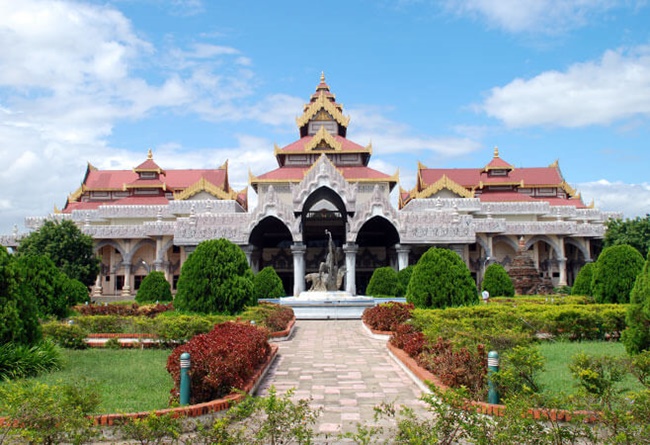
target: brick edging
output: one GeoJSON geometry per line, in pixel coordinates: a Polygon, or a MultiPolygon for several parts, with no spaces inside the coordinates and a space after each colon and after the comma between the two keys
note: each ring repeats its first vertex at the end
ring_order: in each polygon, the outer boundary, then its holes
{"type": "MultiPolygon", "coordinates": [[[[536,420],[567,421],[571,421],[575,416],[580,416],[585,423],[594,423],[598,421],[598,413],[590,411],[580,410],[574,411],[562,409],[540,408],[532,408],[527,411],[531,417],[536,420]]],[[[416,361],[404,351],[391,344],[389,340],[387,347],[392,354],[417,378],[423,382],[429,382],[444,392],[451,388],[442,383],[439,378],[429,371],[418,365],[416,361]]],[[[497,416],[504,416],[507,406],[500,404],[492,404],[485,402],[470,400],[463,406],[464,411],[474,410],[481,414],[497,416]]]]}
{"type": "MultiPolygon", "coordinates": [[[[226,410],[244,398],[242,394],[234,392],[222,398],[198,404],[180,407],[157,410],[149,412],[143,412],[119,414],[105,414],[92,417],[96,426],[112,426],[123,422],[129,419],[143,418],[153,414],[159,416],[171,414],[175,417],[196,417],[220,411],[226,410]]],[[[271,345],[271,352],[265,364],[259,368],[245,386],[243,392],[249,393],[258,381],[265,375],[267,368],[269,368],[277,355],[279,348],[277,345],[271,345]]]]}
{"type": "Polygon", "coordinates": [[[295,325],[296,320],[295,315],[290,321],[285,329],[281,331],[275,331],[270,333],[269,336],[271,338],[282,338],[287,337],[290,335],[294,325],[295,325]]]}

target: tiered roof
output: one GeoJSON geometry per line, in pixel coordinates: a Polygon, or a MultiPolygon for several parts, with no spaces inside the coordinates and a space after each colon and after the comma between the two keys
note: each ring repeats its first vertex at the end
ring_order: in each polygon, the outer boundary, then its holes
{"type": "Polygon", "coordinates": [[[236,200],[242,207],[247,208],[247,188],[239,192],[232,190],[228,181],[228,161],[216,169],[163,170],[154,160],[150,149],[147,158],[144,162],[131,170],[100,170],[89,163],[81,186],[70,195],[62,212],[69,213],[75,210],[86,210],[95,209],[101,205],[166,205],[171,200],[186,200],[201,192],[205,192],[219,199],[236,200]]]}
{"type": "Polygon", "coordinates": [[[498,148],[495,148],[493,159],[485,166],[481,168],[460,168],[444,169],[428,168],[422,164],[418,165],[417,183],[414,189],[409,192],[401,189],[400,198],[400,206],[405,205],[411,199],[432,197],[444,189],[449,191],[460,197],[471,197],[478,198],[484,202],[530,202],[543,201],[548,202],[552,205],[569,205],[581,208],[586,207],[581,198],[580,194],[566,182],[561,172],[557,161],[547,167],[517,168],[500,158],[498,148]]]}
{"type": "Polygon", "coordinates": [[[372,145],[362,146],[346,138],[347,129],[350,118],[343,115],[343,105],[336,102],[336,96],[331,92],[323,74],[321,74],[320,81],[310,98],[310,102],[305,104],[302,115],[296,119],[300,137],[299,139],[283,147],[275,146],[274,152],[279,168],[258,176],[249,174],[250,185],[256,190],[260,183],[300,182],[321,154],[327,155],[348,182],[389,182],[391,189],[397,184],[399,174],[388,175],[368,167],[368,163],[372,154],[372,145]],[[345,163],[340,161],[339,155],[357,155],[353,158],[349,157],[345,163]]]}

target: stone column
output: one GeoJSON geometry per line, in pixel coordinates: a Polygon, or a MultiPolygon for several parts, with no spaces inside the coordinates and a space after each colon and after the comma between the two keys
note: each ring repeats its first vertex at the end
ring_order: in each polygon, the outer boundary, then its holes
{"type": "Polygon", "coordinates": [[[252,245],[247,245],[245,246],[241,246],[242,251],[245,253],[247,261],[249,266],[253,271],[255,274],[257,271],[254,267],[253,256],[254,246],[252,245]]]}
{"type": "Polygon", "coordinates": [[[397,253],[398,263],[398,271],[408,267],[409,263],[409,254],[411,250],[411,247],[398,244],[396,244],[395,249],[397,253]]]}
{"type": "Polygon", "coordinates": [[[162,256],[165,254],[162,252],[163,248],[163,244],[162,237],[157,237],[156,242],[155,259],[153,263],[154,269],[154,271],[163,271],[163,261],[162,256]]]}
{"type": "Polygon", "coordinates": [[[467,260],[465,257],[465,252],[464,245],[460,244],[454,244],[450,246],[450,249],[458,254],[465,263],[467,264],[467,260]]]}
{"type": "Polygon", "coordinates": [[[102,283],[101,283],[103,276],[102,278],[101,270],[96,279],[95,284],[93,288],[92,295],[94,297],[98,297],[102,295],[102,283]]]}
{"type": "Polygon", "coordinates": [[[123,263],[124,271],[125,271],[124,280],[124,285],[121,291],[121,296],[124,297],[130,297],[131,295],[131,288],[130,284],[131,274],[131,263],[123,263]]]}
{"type": "Polygon", "coordinates": [[[345,252],[346,268],[345,291],[352,295],[356,295],[356,255],[358,251],[359,247],[356,243],[348,243],[343,246],[343,251],[345,252]]]}
{"type": "Polygon", "coordinates": [[[559,272],[560,274],[559,279],[558,286],[566,286],[567,284],[567,274],[566,267],[567,259],[565,258],[560,258],[558,262],[559,272]]]}
{"type": "Polygon", "coordinates": [[[303,243],[299,242],[292,245],[291,250],[293,256],[294,280],[294,296],[296,297],[305,290],[305,257],[306,247],[303,243]]]}

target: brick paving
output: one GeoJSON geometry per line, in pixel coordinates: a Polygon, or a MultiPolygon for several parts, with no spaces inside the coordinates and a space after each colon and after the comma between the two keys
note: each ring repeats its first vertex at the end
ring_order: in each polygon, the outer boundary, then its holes
{"type": "Polygon", "coordinates": [[[374,338],[363,327],[360,320],[316,321],[299,320],[296,324],[294,333],[290,340],[279,343],[279,353],[274,364],[258,390],[258,395],[265,395],[272,384],[280,395],[290,389],[295,389],[295,399],[311,399],[313,408],[323,408],[314,431],[332,438],[342,432],[356,431],[358,422],[367,425],[374,424],[374,407],[383,402],[393,403],[397,406],[408,406],[420,414],[425,414],[425,405],[419,399],[422,393],[420,389],[406,373],[389,355],[385,345],[386,341],[374,338]]]}

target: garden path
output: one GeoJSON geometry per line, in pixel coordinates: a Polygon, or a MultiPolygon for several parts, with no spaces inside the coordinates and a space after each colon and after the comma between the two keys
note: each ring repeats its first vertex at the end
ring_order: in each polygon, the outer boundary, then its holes
{"type": "Polygon", "coordinates": [[[340,432],[356,432],[358,422],[367,426],[374,424],[374,407],[383,402],[393,403],[397,406],[408,406],[423,416],[427,406],[419,400],[422,393],[419,387],[389,355],[385,340],[375,338],[364,328],[359,320],[315,321],[299,320],[295,326],[294,333],[290,340],[278,343],[279,351],[278,357],[258,389],[258,395],[265,395],[272,384],[280,395],[293,387],[295,399],[312,399],[311,407],[323,409],[313,431],[334,439],[340,432]]]}

